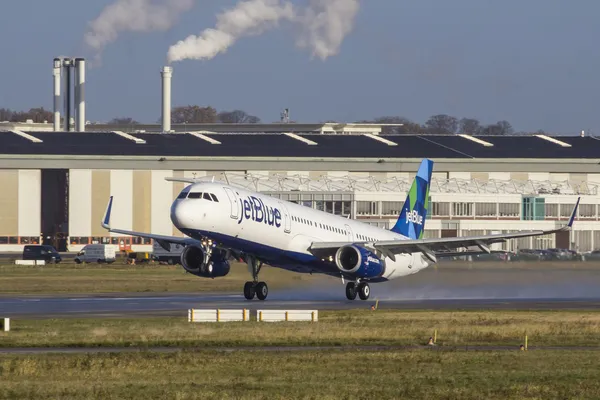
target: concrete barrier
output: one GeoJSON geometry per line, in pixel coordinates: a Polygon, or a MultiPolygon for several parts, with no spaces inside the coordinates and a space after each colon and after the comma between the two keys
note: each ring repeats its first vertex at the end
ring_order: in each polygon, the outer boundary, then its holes
{"type": "Polygon", "coordinates": [[[257,321],[262,322],[269,322],[292,321],[307,321],[314,322],[318,321],[318,310],[257,310],[257,321]]]}
{"type": "Polygon", "coordinates": [[[18,265],[45,265],[45,261],[43,260],[15,260],[15,264],[18,265]]]}
{"type": "Polygon", "coordinates": [[[0,321],[2,325],[2,329],[5,333],[6,332],[10,331],[10,318],[2,318],[4,319],[0,319],[0,321]]]}
{"type": "Polygon", "coordinates": [[[226,322],[249,321],[249,310],[245,309],[207,309],[188,309],[188,322],[226,322]]]}

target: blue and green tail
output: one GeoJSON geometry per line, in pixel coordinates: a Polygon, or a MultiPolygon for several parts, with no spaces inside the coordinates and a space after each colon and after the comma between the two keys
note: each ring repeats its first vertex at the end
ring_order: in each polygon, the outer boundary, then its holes
{"type": "Polygon", "coordinates": [[[391,231],[402,235],[410,239],[422,239],[424,232],[425,222],[429,206],[429,194],[433,165],[433,161],[425,158],[421,163],[416,176],[413,182],[399,217],[391,231]]]}

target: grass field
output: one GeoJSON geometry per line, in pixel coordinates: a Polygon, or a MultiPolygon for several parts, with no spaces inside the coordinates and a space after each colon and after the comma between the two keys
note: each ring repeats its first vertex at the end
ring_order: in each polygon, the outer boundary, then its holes
{"type": "Polygon", "coordinates": [[[262,323],[253,321],[236,323],[188,323],[186,316],[178,317],[122,319],[110,318],[22,320],[13,318],[10,333],[0,332],[0,347],[64,347],[113,346],[119,347],[140,346],[179,346],[205,348],[220,346],[300,346],[323,345],[337,346],[344,345],[423,345],[436,329],[438,346],[501,345],[518,347],[524,340],[524,335],[528,334],[529,346],[600,346],[600,312],[586,311],[454,311],[408,311],[379,309],[375,310],[322,311],[317,323],[262,323]]]}
{"type": "Polygon", "coordinates": [[[600,391],[600,352],[594,351],[544,349],[544,346],[600,346],[600,312],[582,311],[514,311],[460,312],[379,310],[375,311],[354,310],[322,312],[317,323],[188,323],[184,318],[12,320],[12,332],[0,333],[0,345],[4,347],[33,346],[184,346],[173,354],[148,352],[83,354],[0,355],[0,399],[94,399],[98,398],[233,399],[330,399],[347,398],[390,399],[403,398],[428,399],[546,399],[597,398],[600,391]],[[218,352],[211,348],[218,346],[278,346],[338,345],[422,345],[415,349],[378,351],[354,350],[310,350],[305,352],[261,351],[218,352]],[[509,345],[515,350],[497,351],[460,351],[466,345],[509,345]],[[438,345],[432,348],[424,345],[434,329],[438,329],[438,345]],[[523,352],[518,350],[527,332],[531,351],[523,352]]]}
{"type": "MultiPolygon", "coordinates": [[[[45,294],[65,294],[130,293],[208,292],[241,291],[245,282],[252,279],[245,264],[237,263],[232,264],[231,272],[225,277],[213,279],[199,278],[185,272],[181,266],[155,265],[139,265],[135,266],[114,264],[108,266],[95,264],[79,265],[72,263],[43,266],[28,266],[0,265],[0,291],[3,295],[28,294],[38,295],[45,294]]],[[[261,279],[268,281],[271,288],[275,288],[312,280],[313,276],[297,274],[274,268],[264,268],[261,272],[261,279]]]]}
{"type": "Polygon", "coordinates": [[[600,358],[596,352],[567,351],[499,352],[431,351],[425,350],[366,352],[356,351],[325,351],[296,353],[242,352],[228,353],[184,351],[172,354],[135,353],[82,355],[0,356],[0,398],[31,399],[67,398],[72,399],[122,398],[135,399],[246,399],[337,399],[341,398],[394,399],[402,398],[429,399],[561,399],[596,398],[600,392],[600,358]]]}

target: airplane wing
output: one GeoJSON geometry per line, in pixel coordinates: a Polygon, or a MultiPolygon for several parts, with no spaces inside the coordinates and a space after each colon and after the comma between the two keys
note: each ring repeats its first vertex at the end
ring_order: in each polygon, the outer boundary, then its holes
{"type": "Polygon", "coordinates": [[[340,247],[347,245],[354,244],[374,249],[395,262],[395,255],[406,253],[422,253],[433,262],[437,261],[437,257],[472,254],[491,253],[490,245],[512,239],[545,235],[570,230],[575,218],[580,199],[578,199],[571,216],[567,225],[561,228],[552,230],[537,230],[500,234],[460,237],[396,240],[369,242],[314,242],[309,249],[314,255],[322,258],[333,256],[340,247]],[[482,251],[476,252],[470,251],[457,253],[455,249],[477,247],[482,251]]]}
{"type": "Polygon", "coordinates": [[[170,251],[170,244],[172,243],[186,245],[200,245],[199,241],[195,239],[171,236],[161,235],[132,231],[111,228],[110,221],[113,199],[112,195],[109,200],[101,226],[111,232],[127,235],[151,239],[155,240],[162,247],[167,251],[170,251]]]}

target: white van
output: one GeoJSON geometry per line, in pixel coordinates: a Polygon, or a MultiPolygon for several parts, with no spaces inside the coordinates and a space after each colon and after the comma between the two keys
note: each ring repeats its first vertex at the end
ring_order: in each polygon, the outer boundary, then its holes
{"type": "Polygon", "coordinates": [[[116,251],[114,245],[96,244],[90,244],[92,245],[87,245],[77,254],[75,258],[75,262],[79,264],[83,262],[88,263],[113,263],[116,259],[116,251]]]}
{"type": "Polygon", "coordinates": [[[153,245],[152,260],[159,262],[165,262],[170,265],[179,264],[180,262],[181,254],[185,246],[178,244],[170,243],[170,251],[166,251],[158,242],[154,241],[153,245]]]}

